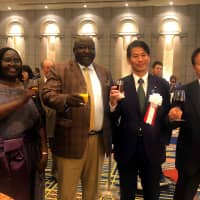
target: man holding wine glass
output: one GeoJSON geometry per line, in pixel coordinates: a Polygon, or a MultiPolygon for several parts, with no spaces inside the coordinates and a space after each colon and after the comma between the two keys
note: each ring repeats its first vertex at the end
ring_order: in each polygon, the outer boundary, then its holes
{"type": "Polygon", "coordinates": [[[180,125],[180,130],[176,150],[176,167],[178,171],[178,179],[174,196],[174,200],[192,200],[195,194],[200,183],[200,154],[199,156],[200,148],[200,48],[197,48],[192,54],[191,61],[195,72],[198,79],[184,86],[183,87],[184,91],[184,95],[180,93],[174,96],[175,100],[176,106],[170,110],[169,115],[170,120],[177,121],[182,121],[177,124],[180,125]]]}
{"type": "Polygon", "coordinates": [[[168,118],[168,112],[170,108],[170,102],[169,85],[161,78],[152,75],[148,73],[148,70],[150,62],[150,50],[147,44],[143,41],[135,40],[128,45],[127,52],[127,59],[132,68],[132,73],[126,77],[122,78],[124,91],[124,97],[123,99],[116,85],[112,87],[110,93],[110,112],[115,132],[113,134],[114,151],[120,178],[120,190],[121,200],[131,200],[135,199],[135,195],[137,188],[137,176],[140,175],[145,200],[155,200],[159,198],[159,184],[161,164],[165,153],[165,139],[167,135],[171,134],[168,118]]]}
{"type": "Polygon", "coordinates": [[[75,60],[62,64],[57,64],[56,67],[51,69],[46,83],[43,88],[43,99],[47,106],[55,109],[57,113],[55,131],[55,148],[54,148],[57,161],[57,168],[58,174],[57,178],[58,184],[58,200],[74,200],[76,196],[76,189],[80,179],[82,182],[83,200],[94,200],[98,198],[98,185],[105,154],[105,151],[109,155],[111,151],[111,132],[109,118],[109,114],[107,110],[109,99],[110,86],[112,83],[111,75],[106,69],[93,62],[95,57],[95,44],[91,37],[86,36],[82,36],[75,39],[73,50],[75,60]]]}

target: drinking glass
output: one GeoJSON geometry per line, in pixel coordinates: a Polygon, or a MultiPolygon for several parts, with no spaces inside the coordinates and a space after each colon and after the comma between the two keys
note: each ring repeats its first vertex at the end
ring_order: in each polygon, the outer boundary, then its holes
{"type": "Polygon", "coordinates": [[[116,81],[117,90],[119,90],[120,94],[121,99],[122,98],[125,98],[124,89],[124,81],[120,79],[116,81]]]}
{"type": "MultiPolygon", "coordinates": [[[[172,105],[173,107],[177,106],[175,107],[180,107],[182,109],[184,102],[185,104],[186,98],[185,91],[181,89],[179,90],[180,89],[176,90],[175,89],[172,99],[172,105]]],[[[180,120],[174,120],[177,121],[185,121],[182,119],[178,119],[180,120]]]]}

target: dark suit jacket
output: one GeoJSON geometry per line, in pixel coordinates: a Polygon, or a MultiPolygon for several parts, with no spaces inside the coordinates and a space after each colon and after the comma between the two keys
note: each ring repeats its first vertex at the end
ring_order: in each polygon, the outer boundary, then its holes
{"type": "MultiPolygon", "coordinates": [[[[47,82],[44,86],[42,95],[44,103],[48,106],[56,110],[57,114],[56,118],[55,137],[55,154],[62,157],[69,158],[79,158],[83,155],[87,140],[88,137],[90,117],[90,105],[88,104],[82,107],[71,107],[66,113],[64,109],[66,94],[79,93],[86,92],[86,84],[80,68],[76,62],[70,61],[69,63],[57,65],[55,68],[50,71],[47,82]]],[[[104,108],[103,131],[104,144],[106,152],[110,152],[111,148],[111,134],[110,123],[108,113],[108,109],[109,94],[110,86],[112,82],[111,75],[107,70],[98,65],[94,63],[93,65],[95,69],[101,84],[102,90],[104,108]]]]}
{"type": "Polygon", "coordinates": [[[186,101],[184,105],[183,106],[183,119],[185,119],[185,122],[181,123],[181,126],[179,135],[177,143],[176,158],[176,165],[177,169],[182,170],[184,170],[188,175],[192,175],[193,174],[198,170],[200,170],[200,116],[200,87],[198,81],[191,82],[193,83],[188,84],[183,87],[185,91],[186,95],[186,101]]]}
{"type": "Polygon", "coordinates": [[[160,164],[163,158],[166,138],[171,134],[171,130],[168,126],[168,120],[167,115],[170,107],[170,103],[169,86],[163,79],[153,76],[149,74],[148,79],[148,87],[147,91],[145,107],[145,112],[148,105],[148,100],[149,96],[152,92],[156,92],[160,94],[163,98],[163,103],[158,109],[156,120],[154,127],[144,123],[143,120],[145,113],[141,113],[139,107],[139,103],[135,86],[134,80],[132,74],[124,78],[123,77],[124,82],[125,98],[119,103],[115,111],[111,114],[111,118],[114,125],[113,126],[115,131],[114,134],[113,139],[115,155],[115,159],[120,163],[125,163],[129,161],[133,157],[136,150],[137,136],[138,131],[141,130],[144,136],[143,136],[146,152],[150,161],[154,164],[160,164]]]}

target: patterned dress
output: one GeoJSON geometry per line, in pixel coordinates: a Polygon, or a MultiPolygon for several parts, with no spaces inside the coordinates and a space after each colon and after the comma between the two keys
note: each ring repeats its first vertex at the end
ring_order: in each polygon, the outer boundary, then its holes
{"type": "MultiPolygon", "coordinates": [[[[39,148],[40,142],[38,132],[40,125],[40,116],[34,103],[31,98],[27,103],[22,106],[11,113],[7,116],[0,120],[0,187],[1,192],[10,196],[16,200],[43,200],[43,191],[44,187],[41,176],[38,175],[37,169],[37,165],[39,158],[39,148]]],[[[6,85],[0,82],[0,105],[11,102],[18,98],[24,94],[23,86],[16,87],[14,88],[6,85]]]]}

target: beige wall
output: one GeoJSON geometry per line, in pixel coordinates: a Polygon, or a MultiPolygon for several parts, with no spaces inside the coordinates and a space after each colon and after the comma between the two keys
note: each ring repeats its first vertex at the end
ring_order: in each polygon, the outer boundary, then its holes
{"type": "Polygon", "coordinates": [[[0,47],[7,45],[6,30],[9,23],[14,20],[20,22],[24,29],[24,42],[23,47],[20,47],[24,63],[29,64],[33,67],[39,66],[42,59],[46,58],[46,39],[40,37],[42,25],[49,19],[53,19],[59,26],[61,37],[56,39],[55,56],[56,63],[73,58],[72,48],[75,34],[77,34],[77,29],[80,22],[86,17],[91,19],[97,24],[98,36],[95,40],[97,53],[96,62],[103,65],[112,71],[114,78],[120,77],[122,73],[122,67],[124,68],[128,67],[122,55],[123,51],[123,39],[117,35],[120,20],[125,17],[132,17],[138,25],[140,37],[139,38],[146,41],[150,45],[152,61],[157,60],[162,60],[163,56],[163,38],[158,35],[160,24],[164,17],[170,13],[174,13],[181,27],[182,31],[186,35],[182,37],[177,36],[174,41],[175,42],[174,53],[174,74],[178,77],[181,82],[188,82],[195,78],[192,69],[190,61],[190,57],[193,50],[200,45],[200,15],[198,14],[200,11],[200,5],[198,6],[182,6],[171,8],[173,7],[150,7],[128,8],[110,8],[88,9],[74,9],[52,10],[38,10],[16,11],[0,12],[0,47]]]}

